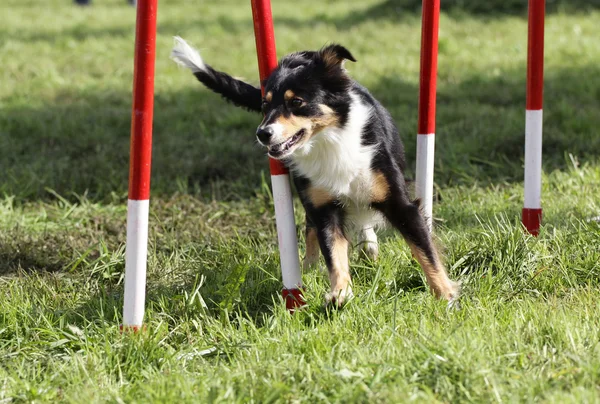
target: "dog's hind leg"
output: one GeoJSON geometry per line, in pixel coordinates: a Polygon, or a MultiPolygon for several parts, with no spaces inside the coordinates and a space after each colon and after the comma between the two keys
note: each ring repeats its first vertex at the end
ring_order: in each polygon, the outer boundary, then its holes
{"type": "Polygon", "coordinates": [[[409,245],[414,257],[416,258],[424,272],[429,286],[436,297],[452,302],[458,297],[459,289],[458,284],[449,279],[445,268],[442,263],[431,237],[429,230],[417,202],[410,201],[404,188],[400,186],[395,187],[391,186],[389,194],[385,200],[372,204],[381,211],[395,228],[399,230],[409,245]]]}
{"type": "Polygon", "coordinates": [[[348,222],[351,223],[352,230],[355,230],[357,234],[357,245],[360,258],[366,259],[372,261],[376,261],[379,255],[378,240],[375,231],[376,227],[383,224],[384,220],[379,211],[366,207],[357,207],[350,205],[347,210],[348,218],[348,222]]]}
{"type": "Polygon", "coordinates": [[[359,249],[361,257],[365,258],[369,260],[376,261],[378,257],[379,253],[378,242],[377,236],[374,229],[372,225],[366,225],[362,227],[359,233],[358,241],[359,249]]]}

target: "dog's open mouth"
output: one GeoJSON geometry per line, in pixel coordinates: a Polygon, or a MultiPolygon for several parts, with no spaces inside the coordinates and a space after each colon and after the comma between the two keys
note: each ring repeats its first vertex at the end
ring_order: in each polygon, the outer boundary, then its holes
{"type": "Polygon", "coordinates": [[[293,136],[289,139],[281,143],[274,145],[268,147],[268,155],[275,159],[279,159],[285,157],[293,146],[301,140],[305,134],[305,129],[301,129],[293,136]]]}

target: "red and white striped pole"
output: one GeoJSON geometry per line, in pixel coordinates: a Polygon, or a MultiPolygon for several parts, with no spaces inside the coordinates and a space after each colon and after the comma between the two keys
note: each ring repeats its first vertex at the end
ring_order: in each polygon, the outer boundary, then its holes
{"type": "Polygon", "coordinates": [[[142,326],[145,302],[147,250],[151,161],[154,85],[156,28],[157,0],[138,0],[137,7],[132,113],[130,152],[129,192],[128,201],[125,270],[125,285],[123,319],[123,327],[137,330],[142,326]]]}
{"type": "MultiPolygon", "coordinates": [[[[269,159],[271,177],[280,255],[283,285],[282,294],[288,310],[292,310],[305,304],[302,292],[302,283],[292,195],[288,171],[279,160],[269,159]]],[[[263,92],[265,82],[277,65],[277,60],[270,0],[251,0],[260,79],[263,92]]]]}
{"type": "Polygon", "coordinates": [[[422,7],[422,29],[421,48],[420,81],[416,166],[416,195],[421,201],[422,210],[425,215],[430,231],[432,227],[432,215],[433,193],[435,133],[436,93],[437,60],[438,50],[438,39],[440,0],[423,0],[422,7]]]}
{"type": "Polygon", "coordinates": [[[542,149],[543,101],[543,71],[545,0],[529,0],[528,21],[528,49],[526,99],[525,159],[524,190],[524,207],[522,211],[522,221],[528,232],[535,236],[539,235],[539,230],[542,217],[541,197],[542,149]]]}

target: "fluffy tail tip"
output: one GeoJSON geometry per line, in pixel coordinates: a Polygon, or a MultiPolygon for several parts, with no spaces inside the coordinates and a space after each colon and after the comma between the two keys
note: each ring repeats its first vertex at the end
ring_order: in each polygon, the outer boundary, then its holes
{"type": "Polygon", "coordinates": [[[194,73],[199,72],[205,70],[205,65],[198,51],[190,46],[184,39],[176,35],[174,38],[175,45],[171,53],[171,57],[176,63],[180,65],[188,68],[194,73]]]}

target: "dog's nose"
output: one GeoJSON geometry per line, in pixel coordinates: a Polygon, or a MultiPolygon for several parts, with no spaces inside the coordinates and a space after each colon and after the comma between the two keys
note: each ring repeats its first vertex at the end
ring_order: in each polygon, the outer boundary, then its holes
{"type": "Polygon", "coordinates": [[[264,145],[268,145],[270,140],[274,133],[272,128],[269,126],[265,126],[267,127],[259,127],[257,131],[256,135],[259,141],[264,145]]]}

